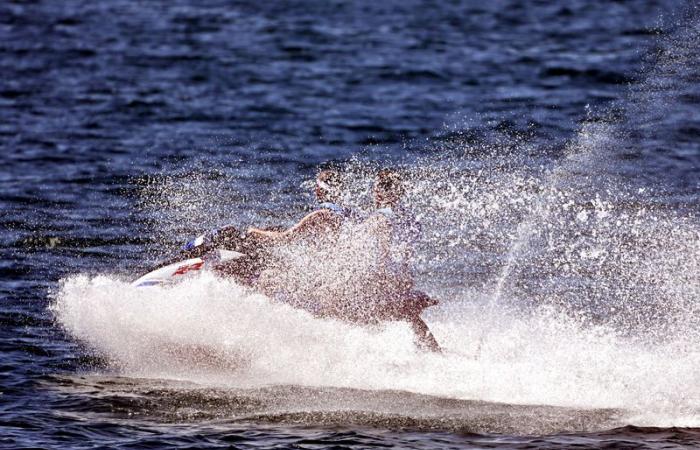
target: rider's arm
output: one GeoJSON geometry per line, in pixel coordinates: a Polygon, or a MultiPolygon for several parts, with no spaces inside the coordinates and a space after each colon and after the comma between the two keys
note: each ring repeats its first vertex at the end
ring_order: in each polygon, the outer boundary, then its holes
{"type": "Polygon", "coordinates": [[[256,236],[257,237],[268,238],[272,239],[279,238],[284,232],[275,231],[271,230],[267,230],[253,227],[247,229],[247,234],[256,236]]]}
{"type": "Polygon", "coordinates": [[[313,235],[320,232],[334,231],[340,224],[340,220],[338,216],[329,211],[324,209],[310,213],[293,226],[285,231],[272,231],[249,227],[248,232],[259,237],[274,240],[293,240],[305,236],[313,235]]]}

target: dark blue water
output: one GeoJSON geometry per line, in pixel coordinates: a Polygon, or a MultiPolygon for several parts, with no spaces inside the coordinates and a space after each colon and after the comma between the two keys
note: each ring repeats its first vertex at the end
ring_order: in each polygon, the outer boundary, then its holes
{"type": "MultiPolygon", "coordinates": [[[[587,123],[614,128],[615,145],[601,145],[581,164],[574,158],[575,172],[615,178],[629,191],[653,193],[619,202],[630,208],[655,208],[691,216],[700,202],[700,86],[700,33],[694,4],[676,1],[467,2],[371,1],[192,2],[184,1],[8,1],[0,3],[0,254],[0,445],[9,448],[326,448],[402,447],[407,448],[667,448],[700,446],[698,392],[685,392],[682,414],[662,414],[675,394],[649,402],[663,407],[658,419],[626,415],[627,399],[585,401],[599,393],[569,388],[546,378],[510,402],[496,377],[482,379],[483,397],[466,387],[450,391],[452,379],[433,369],[422,373],[442,388],[411,388],[419,384],[338,382],[338,378],[258,378],[254,386],[221,381],[223,370],[212,384],[177,372],[124,369],[109,351],[96,351],[89,338],[74,335],[49,307],[61,293],[60,281],[79,274],[112,274],[125,280],[143,270],[164,247],[232,217],[240,223],[287,222],[309,206],[307,188],[302,185],[322,163],[363,164],[373,161],[419,167],[434,177],[462,165],[472,170],[490,151],[514,171],[532,168],[543,186],[559,186],[557,175],[548,175],[586,141],[587,123]],[[575,392],[552,401],[533,390],[575,392]],[[170,212],[196,202],[196,214],[180,217],[170,212]]],[[[437,261],[435,290],[489,286],[521,288],[523,283],[503,283],[498,277],[540,280],[542,272],[508,268],[522,256],[522,242],[533,242],[529,226],[545,220],[541,202],[533,202],[534,215],[516,218],[527,226],[508,228],[509,243],[494,249],[476,242],[458,261],[437,261]],[[458,276],[451,270],[462,262],[472,268],[458,276]]],[[[683,299],[683,312],[698,299],[697,223],[690,219],[681,229],[665,227],[649,233],[671,238],[674,246],[646,240],[641,251],[627,235],[610,240],[612,248],[637,254],[665,250],[685,261],[682,279],[672,279],[673,270],[661,271],[664,296],[683,299]]],[[[599,296],[595,283],[567,279],[572,303],[599,296]]],[[[628,389],[627,379],[611,368],[589,385],[628,389]]],[[[676,357],[691,382],[700,368],[684,349],[676,357]]],[[[635,270],[621,264],[617,276],[636,286],[635,270]]],[[[623,299],[634,310],[648,298],[634,292],[623,299]]],[[[478,358],[464,379],[481,377],[478,358]]],[[[537,270],[564,270],[556,258],[537,270]]],[[[684,377],[668,374],[669,393],[684,377]]],[[[457,227],[452,231],[478,237],[481,232],[457,227]]]]}

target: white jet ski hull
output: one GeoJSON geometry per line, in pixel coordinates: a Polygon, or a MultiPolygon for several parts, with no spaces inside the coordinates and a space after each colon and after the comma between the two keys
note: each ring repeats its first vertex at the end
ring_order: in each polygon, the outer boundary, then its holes
{"type": "Polygon", "coordinates": [[[133,281],[131,286],[140,287],[157,286],[171,284],[179,281],[203,270],[212,269],[218,264],[224,262],[240,258],[246,255],[238,252],[223,250],[216,250],[213,255],[208,255],[204,257],[197,257],[177,262],[154,270],[133,281]]]}

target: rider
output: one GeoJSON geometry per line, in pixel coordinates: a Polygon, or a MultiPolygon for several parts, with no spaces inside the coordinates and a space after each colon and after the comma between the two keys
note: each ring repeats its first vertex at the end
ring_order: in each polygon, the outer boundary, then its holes
{"type": "Polygon", "coordinates": [[[410,323],[417,337],[419,346],[434,351],[440,351],[440,347],[427,325],[419,316],[423,309],[439,304],[436,300],[432,299],[426,294],[415,289],[410,263],[412,245],[420,231],[419,226],[407,211],[398,204],[405,193],[405,186],[399,174],[389,169],[384,169],[379,172],[374,185],[374,192],[376,211],[367,221],[379,241],[381,249],[380,258],[382,290],[394,298],[387,298],[387,318],[405,320],[410,323]]]}
{"type": "MultiPolygon", "coordinates": [[[[335,169],[327,169],[320,171],[316,178],[315,192],[319,205],[318,209],[308,214],[292,227],[282,231],[276,231],[253,228],[248,228],[248,235],[258,240],[266,247],[282,249],[279,260],[273,259],[266,270],[262,272],[256,283],[256,288],[271,298],[308,311],[317,316],[342,318],[332,308],[333,301],[324,294],[324,283],[318,280],[311,287],[308,282],[308,278],[293,272],[303,269],[289,267],[286,250],[293,249],[292,254],[299,250],[301,255],[307,250],[314,252],[335,247],[342,225],[347,219],[356,216],[353,212],[340,204],[344,190],[343,176],[335,169]],[[302,243],[301,247],[296,250],[295,243],[302,243]],[[292,243],[292,248],[286,245],[292,243]]],[[[324,264],[324,257],[316,253],[319,263],[324,264]]]]}
{"type": "Polygon", "coordinates": [[[323,235],[337,232],[344,220],[352,215],[350,210],[340,205],[343,189],[343,181],[342,176],[337,170],[331,169],[320,171],[316,179],[315,194],[320,204],[318,209],[304,217],[296,224],[287,230],[281,231],[266,230],[252,227],[248,229],[248,234],[267,240],[280,241],[287,241],[323,235]]]}

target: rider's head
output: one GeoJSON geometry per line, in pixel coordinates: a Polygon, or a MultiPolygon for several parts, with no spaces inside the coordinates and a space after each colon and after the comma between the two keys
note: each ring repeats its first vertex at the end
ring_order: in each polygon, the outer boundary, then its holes
{"type": "Polygon", "coordinates": [[[342,193],[343,183],[342,176],[337,170],[331,169],[327,169],[320,172],[319,173],[316,180],[315,193],[319,202],[329,202],[336,203],[340,201],[342,193]]]}
{"type": "Polygon", "coordinates": [[[390,169],[382,169],[378,174],[375,180],[374,187],[374,198],[377,208],[395,206],[399,201],[405,192],[405,187],[400,175],[396,172],[390,169]]]}

